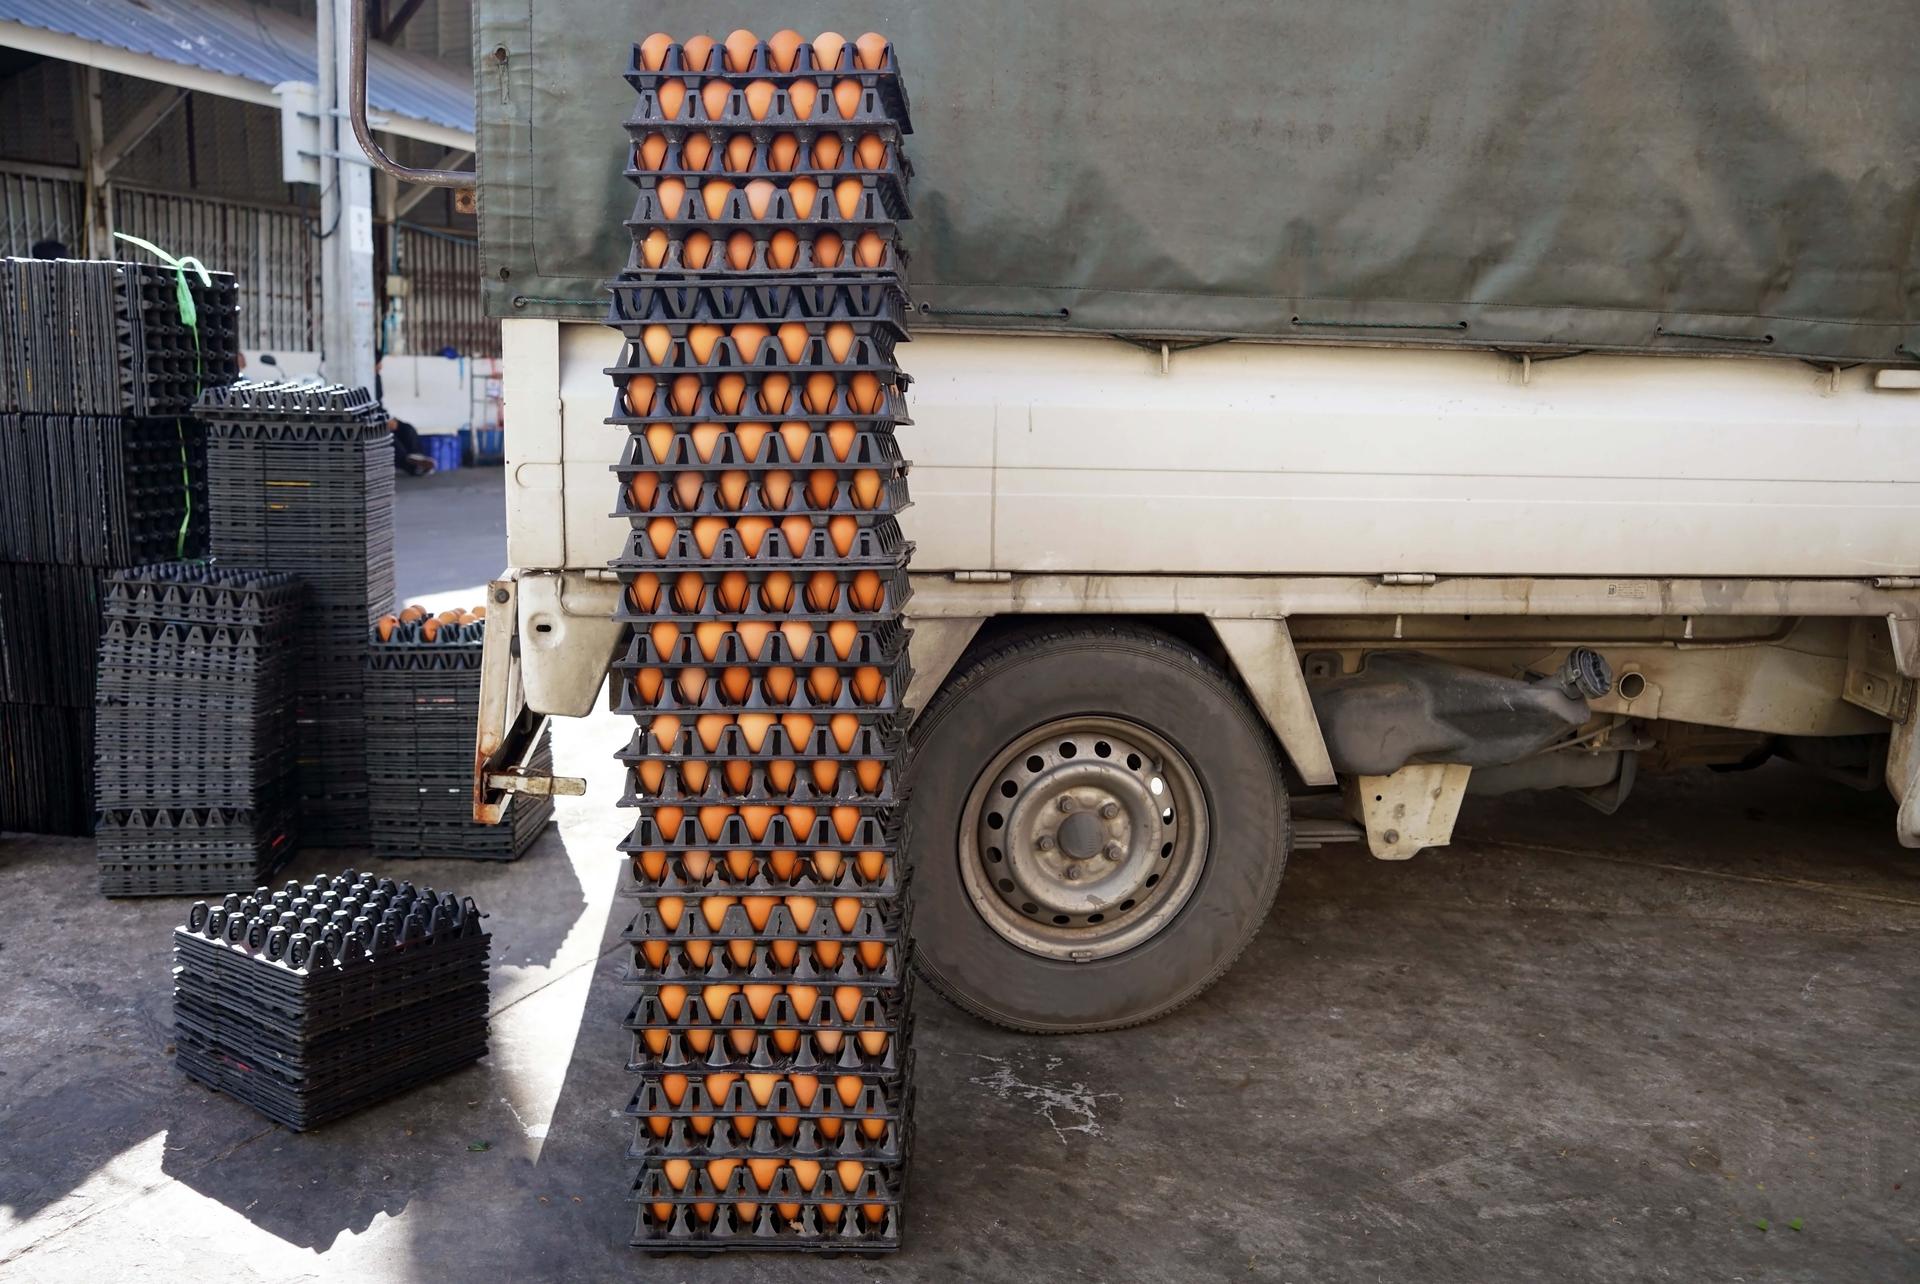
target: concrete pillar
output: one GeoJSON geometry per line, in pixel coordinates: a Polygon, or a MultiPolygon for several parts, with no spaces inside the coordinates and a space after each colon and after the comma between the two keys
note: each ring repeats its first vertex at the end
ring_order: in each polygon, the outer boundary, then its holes
{"type": "Polygon", "coordinates": [[[320,144],[322,258],[321,271],[321,372],[325,378],[352,386],[373,386],[376,330],[374,279],[374,252],[371,166],[360,154],[346,119],[350,91],[345,79],[350,65],[350,5],[358,0],[317,0],[317,106],[321,115],[320,144]]]}

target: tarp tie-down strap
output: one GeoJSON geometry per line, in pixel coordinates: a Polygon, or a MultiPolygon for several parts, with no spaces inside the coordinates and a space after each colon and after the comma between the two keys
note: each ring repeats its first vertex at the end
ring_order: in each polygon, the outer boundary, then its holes
{"type": "MultiPolygon", "coordinates": [[[[195,401],[202,390],[203,358],[196,306],[187,279],[189,269],[197,274],[203,287],[211,287],[211,273],[196,257],[177,258],[144,239],[116,231],[114,236],[147,251],[175,270],[176,300],[182,322],[193,336],[195,355],[195,401]]],[[[176,416],[176,429],[181,465],[184,502],[183,517],[176,536],[176,558],[183,558],[192,515],[190,464],[182,420],[176,416]]]]}

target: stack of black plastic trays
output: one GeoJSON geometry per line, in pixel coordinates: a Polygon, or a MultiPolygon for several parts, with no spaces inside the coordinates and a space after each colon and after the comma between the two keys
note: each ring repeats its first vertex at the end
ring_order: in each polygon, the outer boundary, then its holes
{"type": "MultiPolygon", "coordinates": [[[[484,606],[432,616],[412,605],[398,615],[380,620],[373,634],[368,687],[368,746],[371,846],[376,857],[514,860],[533,844],[553,814],[551,797],[513,794],[504,822],[494,826],[472,820],[475,739],[479,708],[484,606]]],[[[550,774],[553,760],[545,730],[526,765],[550,774]]]]}
{"type": "Polygon", "coordinates": [[[289,574],[216,567],[203,563],[165,563],[111,573],[107,579],[96,702],[95,769],[96,831],[101,891],[113,896],[219,893],[251,887],[274,872],[294,850],[293,685],[297,662],[299,582],[289,574]]]}
{"type": "Polygon", "coordinates": [[[632,179],[639,189],[631,267],[613,286],[612,322],[626,337],[609,422],[627,429],[615,511],[632,529],[620,560],[626,645],[614,666],[614,700],[634,720],[623,805],[638,808],[622,890],[638,902],[626,930],[631,1044],[635,1244],[658,1251],[806,1248],[873,1253],[898,1247],[911,1105],[909,929],[904,852],[908,551],[895,518],[908,499],[894,428],[906,420],[895,346],[907,337],[894,220],[905,216],[907,109],[891,47],[876,35],[852,43],[736,33],[723,44],[654,37],[633,51],[632,179]]]}
{"type": "Polygon", "coordinates": [[[226,896],[219,906],[196,903],[174,935],[175,1061],[185,1073],[297,1131],[312,1128],[464,1066],[487,1053],[489,942],[473,901],[350,870],[340,875],[226,896]]]}
{"type": "Polygon", "coordinates": [[[124,262],[0,260],[0,829],[85,834],[92,829],[94,660],[100,640],[102,582],[106,569],[203,554],[207,543],[204,429],[191,415],[197,391],[232,380],[237,364],[237,287],[232,276],[188,277],[198,330],[183,323],[172,271],[124,262]]]}
{"type": "Polygon", "coordinates": [[[363,847],[369,838],[366,697],[369,629],[393,604],[393,469],[384,411],[363,388],[242,382],[209,395],[200,406],[207,423],[212,552],[227,562],[296,573],[305,585],[298,687],[300,824],[304,843],[324,847],[363,847]]]}

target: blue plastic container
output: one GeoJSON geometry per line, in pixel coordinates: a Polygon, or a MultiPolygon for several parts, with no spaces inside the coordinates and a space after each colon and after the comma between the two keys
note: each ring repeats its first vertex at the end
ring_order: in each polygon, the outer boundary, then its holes
{"type": "Polygon", "coordinates": [[[422,434],[421,441],[429,457],[433,460],[437,471],[454,471],[461,466],[460,438],[454,434],[422,434]]]}

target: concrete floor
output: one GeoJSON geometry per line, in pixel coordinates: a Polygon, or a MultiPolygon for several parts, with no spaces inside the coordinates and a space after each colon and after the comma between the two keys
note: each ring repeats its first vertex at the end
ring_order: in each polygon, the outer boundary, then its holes
{"type": "MultiPolygon", "coordinates": [[[[625,1248],[622,1010],[613,946],[616,721],[603,715],[558,729],[559,770],[591,778],[589,798],[561,801],[558,827],[514,866],[420,863],[405,874],[473,895],[494,915],[494,1052],[481,1064],[311,1135],[293,1135],[184,1080],[169,1063],[168,933],[184,903],[104,901],[93,892],[88,841],[0,838],[0,1280],[961,1280],[1887,1280],[1920,1277],[1920,968],[1920,859],[1894,845],[1891,804],[1784,768],[1646,782],[1623,814],[1607,819],[1559,796],[1471,801],[1454,847],[1391,865],[1343,847],[1296,855],[1266,930],[1220,986],[1172,1019],[1124,1034],[1045,1040],[983,1028],[927,994],[918,1026],[919,1120],[906,1250],[889,1260],[651,1259],[625,1248]]],[[[496,470],[400,484],[402,590],[460,601],[501,564],[496,470]]],[[[361,864],[355,853],[309,853],[296,875],[361,864]]]]}

